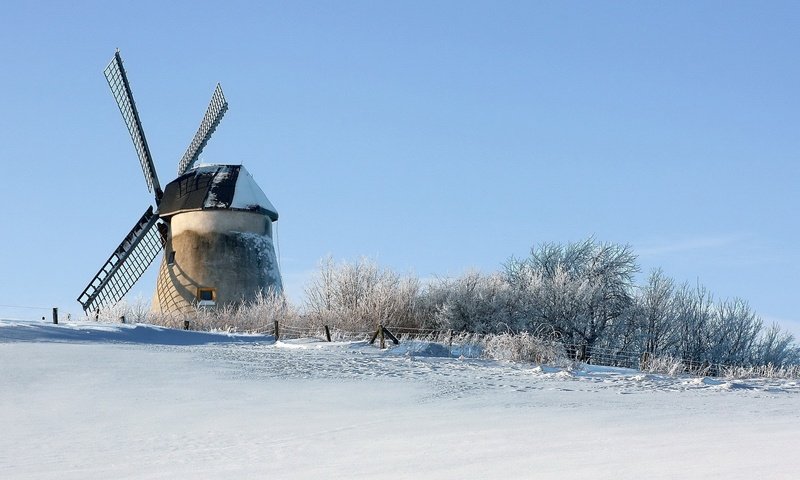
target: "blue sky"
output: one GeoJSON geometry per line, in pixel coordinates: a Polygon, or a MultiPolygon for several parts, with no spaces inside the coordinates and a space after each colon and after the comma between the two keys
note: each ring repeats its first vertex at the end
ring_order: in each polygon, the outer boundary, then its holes
{"type": "MultiPolygon", "coordinates": [[[[45,2],[6,5],[0,21],[0,89],[4,97],[0,122],[0,156],[5,173],[0,250],[0,305],[50,307],[78,314],[77,295],[151,201],[130,139],[101,71],[120,47],[162,185],[173,178],[177,163],[199,123],[216,82],[222,83],[231,107],[202,156],[208,162],[244,163],[281,214],[277,229],[282,268],[289,295],[299,300],[304,282],[323,255],[346,260],[370,255],[383,265],[424,277],[457,275],[471,268],[492,272],[511,256],[525,256],[534,243],[578,241],[593,234],[598,240],[632,244],[645,274],[658,265],[678,281],[702,282],[719,297],[745,297],[766,321],[776,320],[800,334],[797,180],[800,175],[800,68],[794,59],[800,46],[800,5],[790,2],[234,2],[45,2]]],[[[150,297],[155,267],[132,292],[150,297]]],[[[18,314],[4,306],[0,315],[18,314]]]]}

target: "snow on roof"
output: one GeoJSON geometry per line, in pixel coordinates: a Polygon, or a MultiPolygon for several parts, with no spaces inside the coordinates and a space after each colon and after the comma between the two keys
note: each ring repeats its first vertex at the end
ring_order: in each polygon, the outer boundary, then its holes
{"type": "Polygon", "coordinates": [[[159,216],[166,217],[188,211],[208,209],[228,209],[254,211],[269,216],[273,222],[278,219],[278,212],[247,170],[242,165],[211,165],[205,164],[196,167],[171,182],[165,187],[164,194],[159,209],[159,216]]]}
{"type": "Polygon", "coordinates": [[[269,212],[273,212],[276,217],[272,220],[277,220],[277,212],[275,208],[255,181],[250,173],[242,166],[240,166],[238,177],[232,202],[229,208],[249,210],[260,207],[269,212]]]}

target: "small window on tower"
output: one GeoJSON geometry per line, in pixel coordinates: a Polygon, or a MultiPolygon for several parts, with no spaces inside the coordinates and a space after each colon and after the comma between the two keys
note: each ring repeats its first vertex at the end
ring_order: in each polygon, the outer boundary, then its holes
{"type": "Polygon", "coordinates": [[[198,288],[198,305],[203,306],[211,306],[216,304],[216,293],[215,289],[211,288],[198,288]]]}
{"type": "Polygon", "coordinates": [[[168,263],[169,265],[173,265],[175,262],[175,251],[170,251],[168,257],[168,263]]]}

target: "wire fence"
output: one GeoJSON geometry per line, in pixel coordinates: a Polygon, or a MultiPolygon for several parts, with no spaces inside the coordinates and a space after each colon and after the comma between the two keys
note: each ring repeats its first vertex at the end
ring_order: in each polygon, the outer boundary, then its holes
{"type": "MultiPolygon", "coordinates": [[[[559,364],[570,363],[635,369],[650,373],[659,373],[671,375],[686,374],[702,376],[781,378],[800,378],[800,365],[785,366],[767,365],[734,365],[665,356],[659,357],[648,354],[566,342],[548,326],[536,329],[532,332],[489,334],[432,329],[389,326],[388,330],[402,343],[406,343],[407,351],[413,353],[415,349],[424,350],[427,344],[437,344],[447,348],[448,355],[462,358],[507,360],[559,364]]],[[[280,323],[278,339],[314,338],[325,341],[329,335],[332,342],[357,341],[367,341],[376,336],[381,326],[374,330],[349,331],[333,327],[325,327],[286,325],[280,323]]],[[[275,334],[275,327],[262,329],[260,333],[275,334]]]]}
{"type": "MultiPolygon", "coordinates": [[[[672,375],[685,374],[742,378],[750,377],[771,378],[800,378],[800,365],[754,365],[713,363],[707,361],[666,356],[654,356],[646,352],[639,352],[567,342],[552,326],[539,323],[526,332],[483,333],[400,326],[386,326],[387,330],[411,353],[428,349],[431,343],[445,347],[448,356],[476,359],[480,358],[555,364],[571,363],[635,369],[650,373],[660,373],[672,375]]],[[[383,326],[368,330],[349,330],[326,325],[293,324],[275,321],[273,325],[268,324],[251,330],[255,333],[275,335],[278,340],[307,338],[335,342],[374,341],[383,326]]],[[[0,305],[0,307],[37,310],[43,313],[53,309],[47,307],[0,305]]],[[[208,326],[185,321],[184,328],[204,328],[208,326]]],[[[441,349],[436,352],[440,354],[445,350],[441,349]]]]}

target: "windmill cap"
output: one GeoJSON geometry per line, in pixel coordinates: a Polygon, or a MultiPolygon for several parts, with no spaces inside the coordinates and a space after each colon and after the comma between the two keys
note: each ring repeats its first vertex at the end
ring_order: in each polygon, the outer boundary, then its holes
{"type": "Polygon", "coordinates": [[[163,197],[159,207],[159,216],[168,217],[176,214],[191,211],[215,209],[225,209],[257,212],[267,216],[273,221],[278,220],[278,213],[251,175],[242,165],[200,165],[175,179],[165,187],[163,197]]]}

